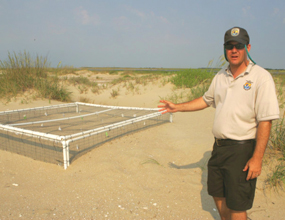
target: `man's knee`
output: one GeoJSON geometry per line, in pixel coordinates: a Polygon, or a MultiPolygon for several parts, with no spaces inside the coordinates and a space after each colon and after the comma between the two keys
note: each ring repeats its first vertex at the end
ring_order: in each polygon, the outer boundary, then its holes
{"type": "Polygon", "coordinates": [[[222,220],[226,220],[230,219],[230,208],[229,210],[226,204],[226,199],[223,197],[213,197],[214,200],[219,213],[222,220]]]}
{"type": "Polygon", "coordinates": [[[247,215],[246,211],[240,211],[230,210],[230,212],[231,220],[247,220],[247,215]]]}

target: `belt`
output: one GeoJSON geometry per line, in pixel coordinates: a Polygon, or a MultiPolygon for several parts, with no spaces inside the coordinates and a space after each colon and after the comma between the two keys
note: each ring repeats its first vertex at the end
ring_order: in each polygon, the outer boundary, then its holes
{"type": "Polygon", "coordinates": [[[254,139],[244,140],[240,140],[224,139],[219,139],[215,138],[215,142],[217,146],[224,146],[229,145],[227,146],[234,145],[239,145],[252,143],[256,140],[254,139]]]}

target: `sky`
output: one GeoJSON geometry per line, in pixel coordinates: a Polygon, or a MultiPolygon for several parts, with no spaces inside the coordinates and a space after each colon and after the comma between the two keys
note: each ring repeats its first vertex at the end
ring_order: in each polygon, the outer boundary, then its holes
{"type": "Polygon", "coordinates": [[[265,68],[280,69],[285,69],[285,0],[241,0],[237,1],[221,0],[79,0],[0,0],[0,18],[1,22],[0,43],[0,60],[7,60],[8,52],[13,53],[28,52],[33,57],[40,56],[47,57],[51,65],[55,67],[61,62],[61,66],[86,67],[123,67],[146,68],[194,68],[207,67],[209,62],[213,61],[212,67],[219,67],[219,57],[223,55],[224,34],[229,29],[236,26],[245,28],[249,32],[251,47],[250,56],[256,63],[265,68]]]}

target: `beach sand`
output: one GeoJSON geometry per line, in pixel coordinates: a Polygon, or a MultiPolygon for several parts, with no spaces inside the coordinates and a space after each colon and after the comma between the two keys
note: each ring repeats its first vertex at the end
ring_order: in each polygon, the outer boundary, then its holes
{"type": "MultiPolygon", "coordinates": [[[[220,219],[212,198],[207,193],[207,162],[210,156],[213,143],[212,126],[214,115],[214,108],[208,108],[202,111],[187,113],[174,113],[173,122],[164,124],[124,136],[103,144],[78,158],[65,170],[60,166],[39,161],[20,155],[0,150],[0,196],[1,202],[0,219],[143,219],[191,219],[220,219]]],[[[91,93],[81,94],[73,86],[68,87],[73,93],[73,101],[79,101],[83,96],[93,103],[111,105],[141,107],[157,107],[160,97],[165,97],[171,93],[172,88],[170,84],[162,85],[158,83],[151,83],[134,93],[120,88],[118,97],[110,98],[110,92],[111,88],[97,95],[91,93]]],[[[272,219],[277,220],[285,218],[284,201],[284,195],[282,191],[278,193],[271,189],[264,190],[264,182],[269,171],[264,164],[265,168],[259,178],[255,201],[252,209],[248,211],[249,219],[272,219]]],[[[58,104],[61,102],[45,100],[30,100],[25,104],[21,104],[23,99],[19,98],[7,104],[0,104],[0,111],[58,104]]]]}

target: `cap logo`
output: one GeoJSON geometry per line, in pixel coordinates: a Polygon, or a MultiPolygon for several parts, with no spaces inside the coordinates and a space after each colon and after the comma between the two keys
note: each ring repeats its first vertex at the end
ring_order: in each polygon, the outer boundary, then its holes
{"type": "Polygon", "coordinates": [[[233,28],[231,31],[231,35],[235,37],[239,35],[240,31],[240,29],[238,28],[233,28]]]}

